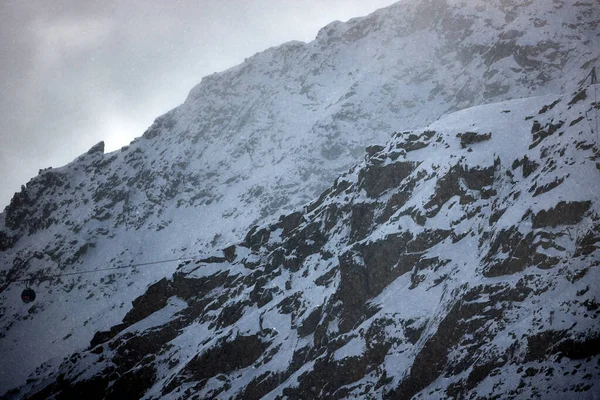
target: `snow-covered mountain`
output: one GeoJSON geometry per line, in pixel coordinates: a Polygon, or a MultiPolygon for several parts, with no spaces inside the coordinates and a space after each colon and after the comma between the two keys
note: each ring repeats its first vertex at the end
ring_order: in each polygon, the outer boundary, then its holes
{"type": "Polygon", "coordinates": [[[596,398],[600,392],[600,315],[598,282],[600,278],[600,147],[591,128],[600,113],[600,106],[590,95],[600,89],[597,84],[575,95],[535,97],[476,107],[451,114],[424,129],[398,133],[384,146],[371,147],[366,160],[341,177],[315,201],[273,223],[251,229],[243,241],[210,258],[181,264],[173,277],[156,282],[138,299],[120,324],[95,335],[88,349],[65,359],[58,370],[42,365],[17,394],[31,399],[116,398],[175,399],[201,398],[244,399],[273,398],[305,399],[454,398],[596,398]]]}
{"type": "MultiPolygon", "coordinates": [[[[65,167],[45,170],[25,186],[0,216],[0,279],[13,280],[177,259],[195,258],[241,240],[252,225],[262,224],[313,199],[361,157],[367,145],[386,143],[391,132],[425,126],[448,112],[486,103],[574,90],[600,59],[599,1],[590,2],[413,0],[403,1],[363,18],[326,25],[312,43],[293,42],[268,50],[227,71],[204,78],[181,106],[158,118],[144,135],[116,153],[105,154],[101,143],[65,167]]],[[[178,261],[133,269],[67,276],[49,281],[31,280],[39,296],[33,307],[21,304],[19,294],[24,286],[13,284],[0,294],[0,347],[4,362],[0,367],[0,389],[20,385],[39,364],[53,357],[56,366],[64,356],[87,346],[96,331],[107,330],[121,321],[131,309],[130,302],[160,278],[172,276],[178,261]]]]}

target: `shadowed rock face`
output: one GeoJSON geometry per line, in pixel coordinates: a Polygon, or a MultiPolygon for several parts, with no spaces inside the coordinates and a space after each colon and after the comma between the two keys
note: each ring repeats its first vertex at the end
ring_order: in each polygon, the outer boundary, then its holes
{"type": "Polygon", "coordinates": [[[156,282],[137,298],[120,325],[96,334],[88,349],[65,360],[56,372],[43,373],[13,394],[35,398],[80,396],[115,400],[122,395],[151,398],[289,398],[294,399],[317,398],[518,398],[562,396],[587,398],[600,387],[600,309],[595,283],[600,277],[599,198],[577,189],[582,181],[600,179],[591,175],[600,150],[573,125],[566,124],[532,148],[531,125],[554,120],[573,120],[593,107],[588,99],[570,105],[551,96],[499,104],[450,115],[427,129],[395,135],[386,145],[372,148],[366,160],[341,177],[315,201],[269,225],[253,227],[243,241],[205,259],[182,263],[173,277],[156,282]],[[479,124],[487,138],[464,145],[462,132],[479,124]],[[554,181],[563,176],[562,183],[539,195],[533,189],[554,181]],[[516,169],[534,163],[538,166],[530,173],[515,173],[516,169]],[[416,150],[405,151],[420,140],[425,144],[416,150]]]}
{"type": "Polygon", "coordinates": [[[367,169],[362,171],[359,177],[359,181],[366,191],[369,197],[378,197],[383,192],[391,187],[395,187],[407,177],[410,175],[414,168],[414,167],[411,163],[401,162],[390,164],[383,166],[374,165],[367,169]]]}
{"type": "MultiPolygon", "coordinates": [[[[180,374],[182,376],[192,376],[195,381],[200,381],[200,383],[194,387],[194,390],[200,390],[207,379],[222,373],[228,373],[248,367],[255,363],[262,354],[266,347],[259,337],[255,336],[239,336],[234,338],[230,341],[224,341],[218,344],[209,351],[195,357],[188,363],[180,374]]],[[[168,394],[187,380],[176,377],[163,389],[163,394],[168,394]]]]}
{"type": "Polygon", "coordinates": [[[543,210],[533,216],[532,220],[534,228],[551,227],[555,227],[559,225],[575,225],[579,223],[592,204],[591,201],[569,202],[560,201],[555,207],[548,210],[543,210]]]}

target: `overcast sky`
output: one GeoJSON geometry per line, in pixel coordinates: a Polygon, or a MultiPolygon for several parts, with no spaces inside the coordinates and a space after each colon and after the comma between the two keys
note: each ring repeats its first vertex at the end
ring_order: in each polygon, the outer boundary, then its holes
{"type": "Polygon", "coordinates": [[[105,140],[107,151],[116,150],[142,134],[155,118],[182,103],[190,89],[205,76],[241,63],[246,58],[269,47],[293,40],[312,41],[321,27],[330,22],[364,15],[395,2],[391,0],[123,0],[0,0],[0,211],[8,204],[13,194],[42,168],[65,165],[100,141],[105,140]]]}

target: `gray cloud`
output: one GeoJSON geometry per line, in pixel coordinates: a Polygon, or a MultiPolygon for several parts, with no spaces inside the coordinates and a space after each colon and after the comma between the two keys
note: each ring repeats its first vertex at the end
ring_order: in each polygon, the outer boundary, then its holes
{"type": "Polygon", "coordinates": [[[118,149],[143,133],[156,117],[183,102],[189,90],[205,76],[237,64],[257,52],[290,40],[311,41],[320,28],[330,22],[368,14],[378,8],[391,4],[394,0],[232,0],[215,2],[206,0],[152,1],[35,0],[31,1],[5,0],[0,5],[0,100],[0,207],[7,205],[14,192],[42,168],[63,166],[101,140],[105,140],[108,151],[118,149]]]}

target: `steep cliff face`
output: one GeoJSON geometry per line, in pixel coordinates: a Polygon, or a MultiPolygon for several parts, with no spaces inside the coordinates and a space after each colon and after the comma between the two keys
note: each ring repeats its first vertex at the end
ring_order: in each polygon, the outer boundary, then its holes
{"type": "Polygon", "coordinates": [[[600,389],[600,311],[596,283],[600,277],[600,148],[591,129],[600,110],[590,94],[600,88],[592,86],[576,95],[537,97],[472,108],[448,115],[426,128],[397,133],[385,146],[370,146],[366,160],[341,177],[316,200],[271,224],[251,228],[243,241],[210,258],[182,263],[172,277],[158,281],[137,299],[120,325],[96,334],[88,349],[66,358],[56,372],[42,365],[18,394],[33,398],[140,398],[449,398],[592,398],[600,389]]]}
{"type": "MultiPolygon", "coordinates": [[[[65,167],[43,170],[22,189],[0,216],[0,279],[22,279],[179,258],[194,258],[240,240],[252,225],[267,222],[315,197],[361,157],[366,146],[388,141],[389,133],[427,125],[445,113],[485,103],[575,89],[599,59],[599,2],[496,1],[413,0],[401,2],[362,18],[326,25],[312,43],[291,42],[262,52],[230,70],[204,78],[181,106],[158,118],[141,137],[119,151],[105,154],[101,143],[65,167]]],[[[12,285],[0,295],[0,339],[6,364],[0,367],[0,388],[21,384],[28,372],[51,357],[60,358],[87,344],[95,332],[117,324],[129,310],[131,300],[142,294],[148,285],[174,272],[176,262],[157,268],[113,271],[100,274],[68,276],[50,281],[31,280],[39,296],[34,308],[20,304],[18,285],[12,285]]],[[[366,203],[351,220],[356,241],[369,231],[365,222],[375,211],[366,203]]],[[[385,170],[386,177],[411,173],[415,166],[408,164],[385,170]]],[[[380,196],[383,182],[367,190],[371,196],[380,196]]],[[[448,180],[451,187],[463,172],[456,169],[448,180]]],[[[527,161],[522,161],[526,171],[534,167],[527,161]]],[[[365,171],[364,181],[374,178],[365,171]]]]}

